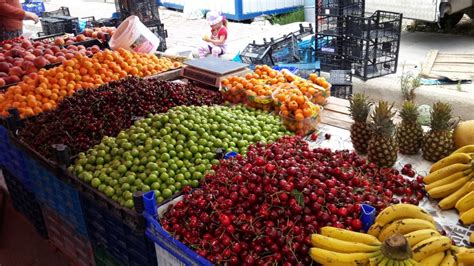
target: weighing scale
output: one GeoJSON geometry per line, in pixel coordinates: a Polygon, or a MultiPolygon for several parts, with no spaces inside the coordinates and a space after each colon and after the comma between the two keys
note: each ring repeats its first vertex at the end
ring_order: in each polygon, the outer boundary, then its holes
{"type": "Polygon", "coordinates": [[[222,79],[228,76],[240,76],[252,70],[247,69],[248,65],[237,62],[225,60],[211,56],[201,59],[191,60],[184,62],[185,65],[181,71],[181,76],[186,78],[190,80],[196,81],[213,87],[219,88],[221,83],[222,79]]]}

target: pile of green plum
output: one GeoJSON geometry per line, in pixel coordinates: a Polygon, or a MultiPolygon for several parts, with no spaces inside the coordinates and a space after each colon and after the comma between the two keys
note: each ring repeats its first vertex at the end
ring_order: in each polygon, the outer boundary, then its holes
{"type": "Polygon", "coordinates": [[[250,144],[258,142],[265,143],[272,142],[283,136],[293,134],[284,128],[279,117],[272,115],[260,110],[252,109],[241,105],[229,106],[219,106],[181,106],[172,108],[166,113],[150,115],[146,118],[136,121],[130,128],[119,133],[117,137],[104,137],[101,143],[90,149],[85,153],[80,153],[74,164],[69,167],[69,171],[123,206],[133,208],[132,194],[136,191],[147,191],[154,190],[157,201],[159,203],[177,193],[185,186],[197,187],[213,164],[217,164],[216,150],[223,149],[228,152],[232,151],[245,155],[250,144]]]}

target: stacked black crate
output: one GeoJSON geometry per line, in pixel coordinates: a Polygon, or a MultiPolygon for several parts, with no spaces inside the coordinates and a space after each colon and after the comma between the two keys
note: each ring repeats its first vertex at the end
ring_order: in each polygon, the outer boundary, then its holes
{"type": "Polygon", "coordinates": [[[321,69],[324,71],[329,71],[335,69],[350,69],[350,63],[346,60],[344,55],[345,35],[346,31],[345,18],[348,16],[364,16],[365,0],[316,0],[315,9],[316,16],[315,21],[316,27],[316,58],[321,61],[321,69]]]}
{"type": "Polygon", "coordinates": [[[389,74],[396,73],[397,69],[401,32],[402,14],[383,11],[378,11],[369,17],[348,16],[346,19],[346,42],[344,46],[344,54],[346,59],[351,62],[351,68],[354,75],[364,80],[389,74]]]}

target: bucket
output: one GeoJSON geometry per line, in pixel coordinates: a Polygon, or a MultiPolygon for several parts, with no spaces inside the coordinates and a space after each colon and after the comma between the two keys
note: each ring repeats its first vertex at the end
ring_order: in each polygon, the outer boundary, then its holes
{"type": "Polygon", "coordinates": [[[160,45],[160,39],[154,34],[143,24],[142,24],[137,16],[130,16],[120,24],[116,31],[109,42],[109,46],[114,50],[120,48],[140,53],[154,53],[160,45]]]}
{"type": "Polygon", "coordinates": [[[304,6],[304,14],[305,22],[308,22],[315,23],[315,15],[316,17],[315,10],[315,6],[314,4],[310,6],[304,6]]]}

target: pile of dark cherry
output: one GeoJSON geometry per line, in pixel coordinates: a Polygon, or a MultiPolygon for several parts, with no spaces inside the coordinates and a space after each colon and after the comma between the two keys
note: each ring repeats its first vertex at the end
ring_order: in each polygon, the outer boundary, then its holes
{"type": "Polygon", "coordinates": [[[284,137],[276,142],[265,146],[257,144],[250,147],[247,156],[223,161],[213,169],[215,173],[207,175],[200,188],[184,195],[183,200],[170,207],[160,221],[164,229],[211,262],[222,265],[273,265],[276,261],[280,265],[311,265],[311,260],[307,253],[311,245],[310,236],[324,226],[328,225],[360,231],[362,227],[360,216],[361,203],[368,203],[380,210],[390,203],[398,203],[399,199],[393,198],[395,194],[406,197],[405,200],[415,204],[423,197],[423,189],[417,181],[409,181],[393,169],[381,169],[352,152],[346,151],[334,151],[320,148],[309,150],[307,142],[297,137],[284,137]]]}
{"type": "Polygon", "coordinates": [[[104,136],[116,136],[121,130],[129,128],[135,120],[152,113],[160,113],[167,112],[171,107],[186,105],[204,105],[223,104],[223,99],[219,92],[201,89],[189,85],[154,79],[143,79],[135,77],[114,81],[102,86],[95,90],[82,90],[64,99],[55,110],[43,113],[26,123],[24,128],[20,130],[19,136],[25,142],[48,159],[54,159],[54,151],[51,145],[58,144],[64,144],[68,145],[73,155],[86,150],[99,143],[104,136]]]}

